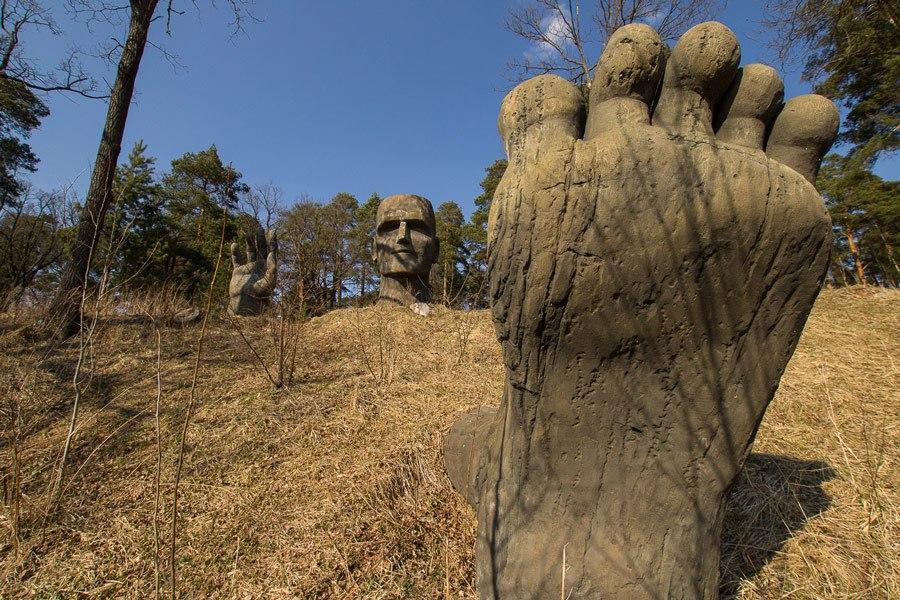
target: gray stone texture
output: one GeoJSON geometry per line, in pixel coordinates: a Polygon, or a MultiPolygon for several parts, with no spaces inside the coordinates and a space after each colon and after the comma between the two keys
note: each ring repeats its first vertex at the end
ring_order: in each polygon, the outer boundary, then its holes
{"type": "Polygon", "coordinates": [[[725,494],[748,455],[755,433],[800,335],[827,268],[831,239],[830,220],[813,183],[819,162],[837,133],[838,113],[824,97],[804,96],[781,105],[783,86],[774,70],[758,64],[739,69],[740,49],[733,33],[721,24],[708,21],[685,33],[670,54],[654,30],[644,25],[627,25],[614,34],[599,61],[587,108],[577,87],[551,74],[521,83],[502,102],[498,127],[511,161],[493,199],[489,224],[489,293],[497,336],[502,345],[507,379],[499,410],[480,409],[461,418],[444,440],[445,463],[453,485],[475,506],[478,519],[476,551],[478,589],[482,599],[522,600],[560,598],[563,554],[566,550],[565,590],[569,599],[717,598],[719,549],[725,494]]]}
{"type": "MultiPolygon", "coordinates": [[[[388,197],[382,200],[377,210],[373,257],[377,264],[380,276],[379,302],[397,304],[408,307],[431,301],[431,289],[429,281],[430,270],[438,255],[439,250],[434,212],[430,201],[420,196],[403,194],[388,197]]],[[[418,309],[416,314],[421,314],[422,309],[418,309]]]]}
{"type": "Polygon", "coordinates": [[[253,316],[260,315],[268,304],[277,282],[278,258],[278,247],[276,231],[259,229],[247,238],[246,249],[241,249],[236,242],[231,244],[231,252],[233,271],[229,287],[229,314],[237,316],[253,316]]]}

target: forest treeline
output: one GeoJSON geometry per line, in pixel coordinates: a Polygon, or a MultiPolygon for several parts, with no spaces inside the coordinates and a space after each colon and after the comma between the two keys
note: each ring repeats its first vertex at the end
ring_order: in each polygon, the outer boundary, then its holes
{"type": "MultiPolygon", "coordinates": [[[[223,226],[226,242],[239,241],[260,226],[276,228],[280,239],[280,293],[301,293],[307,309],[315,312],[376,299],[379,277],[371,254],[376,210],[382,198],[377,192],[362,200],[341,191],[325,202],[303,197],[288,202],[283,191],[271,184],[251,186],[244,182],[241,172],[221,158],[215,146],[181,155],[163,172],[143,142],[137,142],[115,173],[114,197],[93,264],[91,282],[101,282],[117,294],[165,289],[192,302],[208,288],[217,258],[223,226]]],[[[900,274],[894,253],[898,240],[900,209],[898,182],[883,180],[865,166],[833,153],[824,164],[818,181],[834,224],[834,243],[827,283],[839,286],[863,283],[895,287],[900,274]]],[[[16,303],[39,304],[52,294],[68,257],[79,205],[67,192],[41,192],[23,183],[15,194],[8,194],[0,218],[0,282],[4,310],[16,303]]],[[[430,274],[435,301],[454,307],[478,308],[487,306],[485,283],[487,215],[493,193],[506,167],[506,160],[497,160],[485,169],[481,194],[474,199],[474,210],[468,220],[457,203],[449,200],[434,207],[441,253],[430,274]]],[[[215,286],[218,297],[224,299],[230,269],[220,269],[215,286]]]]}
{"type": "MultiPolygon", "coordinates": [[[[0,213],[0,311],[22,302],[37,305],[53,300],[50,309],[67,335],[77,330],[80,298],[99,283],[118,293],[165,288],[192,302],[211,280],[222,241],[238,240],[258,223],[279,229],[281,244],[281,288],[298,293],[308,306],[321,310],[373,298],[377,280],[369,247],[379,195],[362,200],[344,192],[320,203],[307,198],[291,201],[273,185],[250,187],[236,167],[220,158],[215,146],[180,156],[165,169],[140,142],[123,161],[118,153],[148,32],[182,13],[161,9],[158,0],[134,0],[120,7],[93,0],[74,0],[72,16],[117,14],[127,8],[127,28],[109,51],[110,60],[119,57],[115,80],[107,93],[80,65],[77,54],[64,55],[57,69],[42,69],[22,40],[38,31],[59,33],[51,3],[34,0],[14,0],[0,4],[0,213]],[[29,136],[50,114],[44,99],[48,93],[66,93],[108,100],[108,110],[89,186],[84,198],[74,198],[70,190],[41,191],[27,183],[40,162],[28,143],[29,136]]],[[[781,60],[800,59],[803,79],[842,108],[843,120],[837,152],[827,157],[817,181],[834,223],[834,244],[827,282],[832,285],[870,284],[897,287],[900,275],[894,250],[900,242],[900,192],[897,181],[885,181],[872,170],[880,157],[895,153],[900,145],[900,59],[900,16],[895,3],[887,0],[766,0],[761,24],[772,33],[772,48],[781,60]]],[[[672,40],[691,24],[713,17],[718,3],[711,0],[632,0],[622,3],[582,3],[592,18],[570,19],[572,2],[541,0],[511,7],[507,29],[529,43],[547,43],[547,20],[566,25],[562,35],[572,43],[559,45],[536,64],[520,64],[520,77],[553,72],[589,87],[595,74],[582,41],[605,38],[620,25],[654,19],[664,39],[672,40]]],[[[506,165],[501,159],[488,166],[469,219],[454,201],[435,206],[442,254],[431,275],[436,301],[460,307],[485,307],[486,223],[491,197],[506,165]]],[[[246,1],[228,2],[237,29],[246,15],[246,1]]],[[[229,269],[224,268],[213,283],[223,298],[229,269]]]]}
{"type": "MultiPolygon", "coordinates": [[[[232,241],[240,242],[259,227],[276,228],[279,238],[280,294],[302,295],[306,309],[315,312],[376,299],[378,280],[372,249],[376,210],[383,196],[373,193],[363,201],[343,191],[324,202],[301,196],[292,202],[273,184],[249,186],[238,169],[222,160],[215,146],[181,155],[163,172],[143,142],[137,142],[115,173],[114,196],[98,243],[90,279],[93,286],[101,282],[117,296],[166,289],[188,301],[196,301],[209,286],[219,253],[223,227],[226,247],[232,241]]],[[[0,282],[4,310],[17,303],[39,304],[53,293],[69,256],[75,221],[81,207],[67,192],[41,192],[24,183],[16,195],[8,195],[0,222],[0,282]]],[[[430,274],[436,302],[459,307],[486,307],[484,286],[487,214],[493,192],[506,166],[506,160],[497,160],[486,169],[481,195],[474,199],[475,209],[468,220],[457,203],[449,200],[434,207],[441,253],[430,274]]],[[[217,297],[225,299],[230,268],[220,269],[215,284],[217,297]]]]}

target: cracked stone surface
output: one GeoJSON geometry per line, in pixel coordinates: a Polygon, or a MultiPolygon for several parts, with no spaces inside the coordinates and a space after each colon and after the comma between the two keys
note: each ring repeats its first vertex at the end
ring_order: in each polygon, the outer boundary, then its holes
{"type": "Polygon", "coordinates": [[[260,315],[268,304],[277,282],[278,258],[278,245],[276,231],[259,228],[255,234],[247,239],[246,249],[241,249],[237,243],[232,243],[230,248],[233,267],[233,271],[229,286],[229,313],[238,316],[253,316],[260,315]]]}
{"type": "Polygon", "coordinates": [[[455,488],[475,506],[478,519],[476,550],[477,585],[482,599],[526,600],[560,597],[563,549],[566,553],[565,590],[568,598],[717,598],[719,551],[724,497],[748,454],[759,424],[797,342],[826,271],[831,243],[830,221],[814,183],[819,164],[837,132],[838,112],[829,100],[811,94],[783,102],[783,85],[776,71],[761,64],[739,68],[740,50],[734,34],[722,24],[708,21],[686,32],[669,55],[655,30],[645,25],[628,25],[614,33],[599,61],[587,104],[576,86],[551,74],[530,79],[511,91],[502,103],[498,125],[510,162],[493,200],[489,224],[489,291],[496,332],[503,349],[507,380],[499,410],[482,408],[461,417],[444,440],[445,465],[455,488]]]}

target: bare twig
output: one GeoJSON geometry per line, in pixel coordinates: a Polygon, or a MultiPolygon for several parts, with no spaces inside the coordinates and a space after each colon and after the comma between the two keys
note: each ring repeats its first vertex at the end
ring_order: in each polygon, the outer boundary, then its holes
{"type": "Polygon", "coordinates": [[[43,92],[55,92],[60,91],[76,93],[87,98],[100,99],[109,95],[96,93],[97,83],[82,67],[79,58],[81,53],[77,48],[71,49],[60,61],[57,67],[51,70],[39,67],[34,59],[25,55],[23,51],[23,36],[26,30],[41,30],[57,37],[63,33],[53,18],[51,11],[38,0],[5,0],[0,5],[0,79],[19,83],[34,91],[43,92]]]}
{"type": "Polygon", "coordinates": [[[585,4],[588,10],[582,10],[581,3],[575,0],[530,0],[511,9],[506,22],[507,29],[530,44],[523,57],[510,61],[508,66],[514,73],[514,79],[520,80],[539,74],[556,73],[576,83],[590,87],[593,76],[593,64],[589,56],[590,49],[598,50],[619,27],[632,23],[644,23],[652,25],[664,40],[673,40],[693,24],[710,18],[725,4],[725,0],[600,0],[585,4]],[[588,15],[591,25],[584,25],[583,15],[588,15]]]}
{"type": "Polygon", "coordinates": [[[153,522],[154,550],[155,600],[159,600],[160,594],[160,542],[159,525],[161,477],[162,465],[162,452],[160,422],[161,394],[161,333],[157,323],[154,319],[153,323],[155,331],[156,341],[156,396],[154,416],[155,420],[156,450],[156,468],[154,486],[154,509],[153,522]]]}
{"type": "Polygon", "coordinates": [[[212,304],[213,293],[217,276],[221,263],[223,251],[228,213],[223,208],[223,213],[217,258],[207,294],[205,310],[200,331],[198,337],[187,409],[183,424],[178,448],[172,498],[172,518],[169,554],[170,564],[170,585],[171,595],[173,599],[177,598],[176,564],[175,559],[177,531],[177,508],[179,487],[183,465],[184,450],[186,442],[187,434],[196,399],[196,391],[200,364],[207,325],[212,304]]]}

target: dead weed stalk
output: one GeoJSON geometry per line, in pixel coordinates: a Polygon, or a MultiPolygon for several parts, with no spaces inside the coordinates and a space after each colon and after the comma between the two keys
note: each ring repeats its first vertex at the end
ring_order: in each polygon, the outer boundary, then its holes
{"type": "Polygon", "coordinates": [[[359,308],[354,308],[355,316],[354,320],[357,348],[367,370],[373,379],[378,389],[391,385],[395,380],[399,349],[394,333],[393,320],[388,320],[389,311],[377,305],[374,311],[374,331],[366,332],[362,317],[363,311],[359,308]],[[370,349],[369,344],[375,347],[370,349]]]}
{"type": "Polygon", "coordinates": [[[173,600],[177,598],[176,548],[178,515],[177,508],[179,488],[184,460],[184,452],[190,420],[195,406],[198,377],[204,342],[216,280],[221,263],[225,237],[228,212],[223,210],[220,238],[216,262],[209,286],[200,330],[197,340],[197,347],[194,357],[191,382],[188,397],[188,403],[178,444],[175,473],[172,494],[172,513],[169,555],[170,565],[170,586],[171,596],[173,600]]]}

